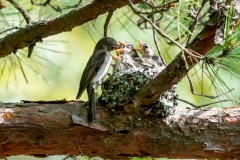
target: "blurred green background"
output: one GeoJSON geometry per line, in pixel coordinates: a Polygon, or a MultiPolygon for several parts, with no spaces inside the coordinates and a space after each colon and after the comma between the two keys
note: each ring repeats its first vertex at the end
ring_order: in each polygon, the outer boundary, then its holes
{"type": "MultiPolygon", "coordinates": [[[[17,53],[21,59],[18,59],[15,54],[0,59],[0,101],[5,102],[18,102],[21,100],[59,100],[61,99],[74,100],[78,91],[79,83],[83,70],[93,50],[96,43],[103,35],[103,25],[105,21],[106,14],[98,17],[97,19],[74,28],[71,32],[67,32],[52,36],[45,39],[34,48],[34,52],[30,60],[27,56],[27,49],[22,50],[17,53]],[[21,65],[24,71],[21,70],[21,65]],[[23,77],[25,73],[26,78],[23,77]]],[[[129,8],[125,7],[115,11],[110,24],[109,35],[117,40],[132,42],[136,47],[138,38],[139,39],[152,45],[156,49],[154,44],[152,30],[142,30],[137,27],[136,22],[140,19],[131,12],[129,8]]],[[[4,26],[2,30],[11,26],[25,25],[23,19],[11,5],[6,2],[7,8],[1,10],[1,22],[4,26]]],[[[28,0],[22,0],[20,3],[24,8],[31,9],[30,15],[35,21],[54,17],[60,15],[49,7],[32,7],[28,0]]],[[[185,99],[196,104],[200,104],[210,102],[210,100],[203,99],[199,97],[192,95],[190,91],[188,82],[185,77],[178,85],[178,94],[180,98],[185,99]]],[[[159,42],[161,51],[168,64],[173,59],[179,51],[177,47],[170,46],[159,36],[159,42]]],[[[220,72],[230,88],[235,88],[234,94],[238,95],[240,87],[238,79],[225,71],[220,72]]],[[[211,84],[207,79],[204,81],[205,93],[214,95],[215,93],[211,84]]],[[[65,6],[77,3],[79,1],[76,0],[72,1],[55,1],[54,4],[65,6]]],[[[200,91],[200,86],[197,78],[191,77],[196,88],[196,91],[200,91]]],[[[62,159],[66,156],[53,156],[45,158],[49,160],[62,159]]],[[[20,160],[27,159],[25,156],[10,157],[10,160],[16,159],[20,160]]],[[[233,106],[232,102],[214,105],[215,106],[233,106]]],[[[173,31],[168,33],[171,35],[175,34],[179,31],[172,26],[173,31]]],[[[85,92],[80,99],[87,101],[87,95],[85,92]]],[[[178,107],[185,107],[189,105],[180,102],[178,107]]],[[[61,14],[69,12],[71,10],[64,10],[61,14]]],[[[82,1],[83,5],[91,1],[82,1]]],[[[38,159],[33,157],[27,157],[30,159],[38,159]]],[[[192,70],[191,76],[194,72],[192,70]]]]}

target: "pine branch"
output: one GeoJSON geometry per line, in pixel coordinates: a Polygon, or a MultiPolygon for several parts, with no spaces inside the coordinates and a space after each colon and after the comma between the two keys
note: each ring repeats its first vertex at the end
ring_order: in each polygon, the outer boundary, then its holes
{"type": "Polygon", "coordinates": [[[1,148],[1,158],[6,158],[6,156],[19,155],[28,155],[45,157],[48,155],[60,154],[71,155],[77,155],[81,154],[85,156],[92,157],[99,156],[106,159],[128,159],[131,157],[146,157],[150,156],[153,158],[165,157],[170,158],[214,158],[225,159],[229,158],[240,159],[240,146],[236,137],[240,137],[240,123],[238,115],[240,108],[218,109],[177,109],[174,115],[171,115],[165,119],[160,119],[139,117],[137,118],[135,113],[128,114],[119,112],[118,116],[106,111],[103,106],[98,106],[97,119],[94,120],[90,127],[86,126],[85,119],[86,107],[85,103],[80,102],[67,104],[63,103],[55,104],[42,102],[42,104],[34,103],[25,104],[23,103],[0,103],[1,125],[0,130],[2,134],[0,142],[1,148]],[[127,117],[136,117],[134,118],[125,118],[127,117]]]}
{"type": "MultiPolygon", "coordinates": [[[[100,15],[105,13],[109,11],[113,11],[118,8],[120,8],[127,5],[127,1],[123,0],[122,1],[106,0],[101,1],[95,1],[77,9],[73,10],[68,13],[58,17],[44,21],[34,22],[24,28],[22,28],[17,31],[13,33],[8,35],[0,40],[0,58],[8,55],[17,50],[28,46],[40,41],[44,38],[57,34],[64,32],[71,31],[75,27],[83,24],[98,17],[100,15]]],[[[141,0],[136,0],[133,2],[137,3],[141,0]]]]}

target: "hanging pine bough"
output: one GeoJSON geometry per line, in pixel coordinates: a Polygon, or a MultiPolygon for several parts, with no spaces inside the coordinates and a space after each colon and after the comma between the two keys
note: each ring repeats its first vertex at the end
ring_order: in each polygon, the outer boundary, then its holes
{"type": "MultiPolygon", "coordinates": [[[[201,70],[202,80],[205,75],[211,83],[217,94],[217,96],[213,96],[207,97],[213,99],[212,97],[219,98],[219,101],[209,103],[212,104],[219,102],[223,102],[230,101],[239,103],[238,99],[232,92],[234,89],[229,88],[223,77],[219,73],[220,70],[225,70],[235,76],[240,77],[240,71],[237,66],[239,63],[239,53],[236,53],[239,48],[238,48],[240,32],[239,27],[239,16],[240,12],[239,7],[239,1],[235,1],[229,4],[221,3],[217,4],[218,8],[211,12],[215,13],[210,16],[210,20],[203,25],[206,25],[204,29],[208,28],[210,33],[212,28],[215,27],[214,31],[215,35],[213,36],[207,37],[206,48],[208,48],[207,44],[212,45],[216,45],[206,53],[202,52],[204,56],[200,65],[201,70]],[[220,98],[225,96],[225,99],[220,98]],[[211,43],[207,42],[210,40],[211,43]]],[[[193,41],[190,48],[194,48],[194,44],[201,39],[199,35],[199,39],[194,39],[197,41],[193,41]]],[[[204,89],[202,86],[201,90],[203,91],[204,89]]],[[[201,105],[204,107],[205,105],[201,105]]]]}
{"type": "MultiPolygon", "coordinates": [[[[165,12],[159,17],[154,22],[150,15],[155,16],[151,13],[143,12],[138,11],[130,0],[128,0],[129,5],[135,14],[139,15],[140,18],[139,22],[145,22],[143,23],[139,23],[139,26],[144,25],[145,27],[140,27],[143,29],[147,29],[152,28],[168,42],[169,44],[178,46],[183,52],[179,54],[171,64],[168,65],[165,70],[158,74],[154,80],[148,80],[154,82],[148,84],[155,84],[151,86],[147,84],[142,87],[134,96],[138,104],[149,104],[148,98],[151,93],[145,94],[147,91],[152,90],[153,94],[152,95],[162,94],[167,87],[157,87],[157,80],[163,81],[165,72],[170,73],[172,68],[176,68],[176,72],[181,70],[182,72],[178,74],[171,74],[176,79],[181,79],[188,74],[188,73],[194,66],[196,75],[199,71],[202,71],[200,82],[201,94],[194,94],[206,97],[213,97],[217,98],[220,97],[219,101],[198,106],[188,103],[194,107],[204,107],[216,103],[230,101],[235,102],[239,102],[233,94],[228,94],[235,89],[230,89],[226,84],[218,72],[219,68],[222,68],[239,77],[239,73],[240,73],[235,64],[239,63],[239,56],[236,56],[238,40],[240,36],[238,30],[237,32],[239,17],[239,1],[229,1],[225,3],[214,1],[209,2],[211,7],[208,10],[204,9],[205,5],[208,1],[203,1],[201,5],[193,4],[189,9],[189,14],[185,13],[190,18],[184,20],[189,27],[184,34],[184,32],[177,33],[178,37],[176,40],[166,34],[169,30],[171,23],[163,30],[157,26],[164,25],[160,22],[166,20],[165,12]],[[204,79],[203,74],[207,77],[206,79],[211,81],[217,94],[216,96],[208,96],[204,95],[204,88],[203,83],[204,79]],[[190,40],[197,24],[204,26],[201,32],[192,40],[190,40]],[[182,67],[178,69],[175,67],[181,65],[180,56],[183,56],[186,68],[182,67]],[[230,57],[229,54],[225,61],[223,57],[230,51],[235,54],[230,57]],[[187,46],[185,47],[177,41],[183,42],[184,38],[187,46]],[[196,63],[200,66],[200,70],[195,68],[196,63]],[[222,54],[215,52],[217,47],[222,54]],[[215,56],[211,56],[210,52],[216,54],[215,56]],[[234,43],[234,47],[225,47],[230,46],[234,43]],[[206,13],[210,13],[210,15],[206,17],[206,13]],[[149,23],[152,27],[146,27],[149,23]],[[227,99],[221,99],[224,95],[227,99]],[[204,19],[209,19],[204,22],[202,20],[204,19]],[[179,60],[177,63],[174,61],[179,60]],[[233,63],[233,65],[229,65],[233,63]]],[[[155,6],[148,5],[148,11],[157,12],[159,8],[155,6]]],[[[172,82],[161,82],[161,84],[165,84],[169,86],[172,86],[176,84],[175,80],[170,81],[172,82]]],[[[176,20],[180,17],[179,13],[174,19],[176,20]]],[[[181,22],[180,26],[184,24],[181,22]]],[[[188,102],[185,99],[184,102],[188,102]]]]}

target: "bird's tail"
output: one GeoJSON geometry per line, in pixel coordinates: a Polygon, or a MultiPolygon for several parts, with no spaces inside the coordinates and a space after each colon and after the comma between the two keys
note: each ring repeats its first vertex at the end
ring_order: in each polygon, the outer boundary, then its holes
{"type": "Polygon", "coordinates": [[[76,98],[77,99],[79,99],[81,96],[84,90],[80,88],[79,88],[76,98]]]}
{"type": "Polygon", "coordinates": [[[88,114],[88,121],[91,122],[95,117],[96,101],[96,95],[95,90],[90,84],[87,88],[88,96],[89,103],[88,114]]]}

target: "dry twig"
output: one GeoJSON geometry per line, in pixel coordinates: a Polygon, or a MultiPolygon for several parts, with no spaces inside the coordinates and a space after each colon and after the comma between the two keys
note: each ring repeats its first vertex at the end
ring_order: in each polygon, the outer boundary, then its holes
{"type": "Polygon", "coordinates": [[[107,37],[108,33],[108,29],[111,18],[113,14],[113,11],[109,11],[105,21],[104,28],[104,37],[107,37]]]}
{"type": "Polygon", "coordinates": [[[183,51],[189,55],[199,59],[203,59],[205,57],[201,56],[198,56],[194,54],[190,51],[177,42],[166,34],[156,26],[153,22],[143,15],[142,16],[142,12],[138,11],[134,6],[134,5],[131,0],[128,0],[128,4],[134,13],[136,14],[143,19],[144,19],[149,23],[151,24],[153,28],[157,31],[158,34],[169,40],[175,44],[177,46],[183,51]]]}
{"type": "Polygon", "coordinates": [[[20,12],[26,21],[27,24],[30,24],[32,22],[30,17],[26,11],[24,11],[26,10],[22,8],[18,3],[13,0],[6,0],[9,2],[20,12]]]}

